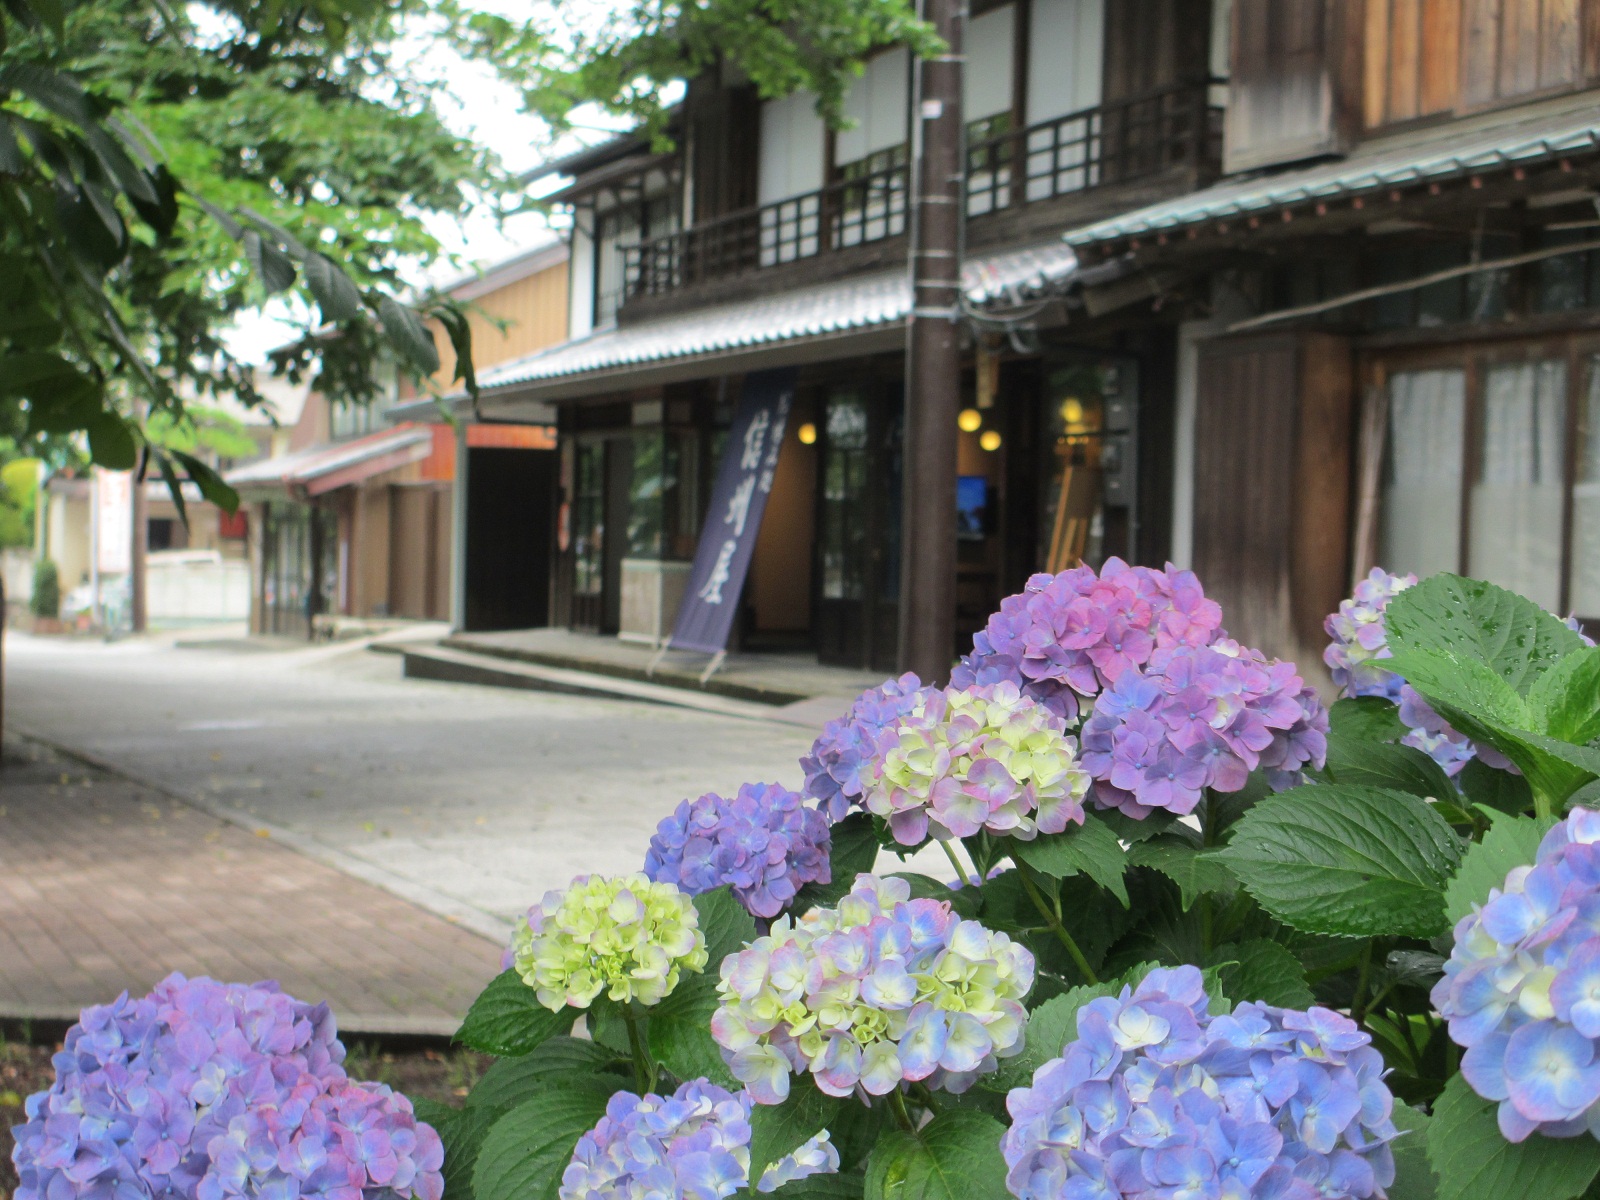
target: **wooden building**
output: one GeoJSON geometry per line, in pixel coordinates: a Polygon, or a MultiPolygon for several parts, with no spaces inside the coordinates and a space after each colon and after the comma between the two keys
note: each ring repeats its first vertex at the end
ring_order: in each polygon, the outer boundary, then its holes
{"type": "MultiPolygon", "coordinates": [[[[654,643],[670,631],[743,375],[768,366],[796,365],[800,380],[735,637],[742,648],[809,648],[824,662],[892,669],[896,664],[905,324],[911,301],[906,268],[913,63],[903,48],[873,56],[845,99],[851,129],[826,131],[808,94],[766,101],[732,75],[694,79],[674,120],[672,153],[624,136],[552,166],[570,180],[555,197],[572,211],[569,342],[481,374],[481,415],[508,418],[556,406],[561,436],[558,568],[552,583],[552,623],[654,643]]],[[[960,621],[967,638],[999,600],[1039,569],[1116,554],[1159,563],[1169,552],[1178,315],[1077,329],[1068,318],[1077,263],[1062,230],[1206,187],[1220,175],[1228,8],[1199,0],[1010,0],[976,4],[967,31],[966,404],[960,453],[960,621]]],[[[1152,292],[1120,284],[1134,300],[1152,292]]]]}

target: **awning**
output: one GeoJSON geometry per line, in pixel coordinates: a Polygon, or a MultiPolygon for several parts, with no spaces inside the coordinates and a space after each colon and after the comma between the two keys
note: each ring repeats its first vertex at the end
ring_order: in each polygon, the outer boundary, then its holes
{"type": "Polygon", "coordinates": [[[285,454],[251,463],[224,474],[227,482],[241,492],[316,496],[428,458],[432,450],[433,434],[428,427],[407,426],[348,441],[285,454]]]}
{"type": "MultiPolygon", "coordinates": [[[[495,400],[544,401],[594,395],[609,387],[738,372],[756,365],[777,366],[901,347],[912,298],[907,272],[902,268],[700,308],[689,312],[606,329],[479,372],[483,411],[498,412],[495,400]]],[[[990,309],[1023,304],[1061,290],[1078,266],[1075,254],[1057,240],[1042,245],[970,258],[962,273],[967,304],[990,309]]]]}
{"type": "Polygon", "coordinates": [[[1206,223],[1258,216],[1293,207],[1530,166],[1593,153],[1600,148],[1600,107],[1591,92],[1367,141],[1348,157],[1312,166],[1237,179],[1067,232],[1064,239],[1079,250],[1127,239],[1170,233],[1206,223]]]}

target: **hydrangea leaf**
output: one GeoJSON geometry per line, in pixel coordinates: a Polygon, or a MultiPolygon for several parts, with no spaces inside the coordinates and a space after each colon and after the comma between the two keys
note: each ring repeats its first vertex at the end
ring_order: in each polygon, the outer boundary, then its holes
{"type": "Polygon", "coordinates": [[[1287,947],[1267,939],[1251,939],[1217,948],[1209,957],[1217,969],[1217,977],[1225,995],[1235,1003],[1258,1001],[1286,1008],[1308,1008],[1315,1002],[1300,962],[1287,947]]]}
{"type": "Polygon", "coordinates": [[[969,1109],[943,1113],[915,1133],[893,1131],[880,1139],[867,1162],[864,1200],[1009,1200],[1005,1182],[1006,1167],[999,1148],[1006,1129],[992,1117],[969,1109]]]}
{"type": "Polygon", "coordinates": [[[1585,785],[1572,794],[1568,799],[1569,806],[1576,807],[1600,808],[1600,778],[1585,785]]]}
{"type": "Polygon", "coordinates": [[[1010,853],[1037,871],[1056,879],[1065,879],[1081,873],[1115,894],[1125,907],[1129,902],[1123,876],[1128,863],[1127,855],[1112,829],[1093,814],[1087,814],[1083,826],[1073,827],[1059,834],[1041,835],[1031,841],[1011,840],[1010,853]]]}
{"type": "Polygon", "coordinates": [[[1355,739],[1334,731],[1328,738],[1328,749],[1324,776],[1332,783],[1391,788],[1424,798],[1453,799],[1458,794],[1449,777],[1434,759],[1422,751],[1408,746],[1355,739]]]}
{"type": "Polygon", "coordinates": [[[720,1085],[735,1090],[739,1089],[710,1033],[709,1022],[718,1002],[717,985],[722,958],[739,951],[758,936],[754,921],[726,886],[694,897],[699,927],[708,948],[708,966],[703,974],[684,975],[672,993],[649,1010],[647,1036],[651,1053],[680,1079],[688,1080],[703,1076],[720,1085]]]}
{"type": "Polygon", "coordinates": [[[1427,1131],[1432,1118],[1398,1100],[1394,1104],[1393,1120],[1402,1135],[1392,1143],[1396,1174],[1394,1183],[1386,1189],[1388,1200],[1436,1200],[1438,1181],[1427,1158],[1427,1131]]]}
{"type": "Polygon", "coordinates": [[[599,1042],[561,1035],[547,1040],[528,1055],[495,1061],[474,1087],[465,1102],[468,1108],[506,1111],[526,1101],[551,1077],[586,1073],[601,1076],[618,1058],[616,1052],[599,1042]]]}
{"type": "Polygon", "coordinates": [[[862,1200],[866,1178],[859,1172],[814,1175],[791,1182],[768,1194],[775,1200],[862,1200]]]}
{"type": "Polygon", "coordinates": [[[1545,734],[1583,747],[1600,737],[1600,647],[1586,647],[1564,657],[1537,679],[1527,695],[1529,706],[1545,734]]]}
{"type": "Polygon", "coordinates": [[[1342,697],[1329,708],[1330,732],[1343,738],[1366,742],[1396,742],[1408,731],[1398,715],[1398,706],[1381,696],[1342,697]]]}
{"type": "Polygon", "coordinates": [[[615,1088],[606,1080],[582,1074],[548,1080],[539,1094],[498,1118],[480,1147],[473,1173],[473,1200],[556,1200],[562,1175],[581,1136],[598,1123],[615,1088]]]}
{"type": "Polygon", "coordinates": [[[1509,1200],[1513,1197],[1537,1197],[1541,1200],[1567,1200],[1582,1195],[1600,1171],[1600,1142],[1586,1136],[1555,1140],[1535,1133],[1522,1143],[1509,1143],[1500,1133],[1496,1116],[1497,1104],[1474,1093],[1459,1073],[1447,1082],[1426,1131],[1428,1158],[1438,1179],[1437,1200],[1509,1200]]]}
{"type": "Polygon", "coordinates": [[[830,868],[831,882],[827,884],[808,883],[801,887],[792,906],[792,911],[797,915],[815,907],[833,907],[849,892],[858,874],[872,871],[879,852],[879,837],[871,814],[857,812],[831,826],[830,868]]]}
{"type": "Polygon", "coordinates": [[[1451,928],[1478,905],[1488,901],[1490,889],[1503,886],[1507,873],[1515,867],[1533,863],[1541,840],[1556,823],[1556,818],[1515,817],[1494,813],[1492,825],[1481,842],[1471,845],[1445,891],[1445,915],[1451,928]]]}
{"type": "Polygon", "coordinates": [[[473,1003],[454,1039],[470,1048],[501,1057],[513,1057],[528,1054],[549,1038],[569,1032],[577,1016],[577,1011],[566,1007],[555,1013],[540,1004],[533,989],[527,985],[515,970],[507,970],[493,980],[473,1003]]]}
{"type": "Polygon", "coordinates": [[[1186,912],[1201,894],[1232,895],[1238,889],[1238,880],[1223,862],[1213,853],[1207,853],[1176,835],[1163,835],[1155,839],[1131,847],[1128,852],[1128,864],[1153,868],[1174,881],[1180,888],[1183,908],[1186,912]]]}
{"type": "Polygon", "coordinates": [[[1342,785],[1317,785],[1297,788],[1261,803],[1242,820],[1221,857],[1260,904],[1283,923],[1306,932],[1355,937],[1380,935],[1430,938],[1445,930],[1444,891],[1461,860],[1462,843],[1441,816],[1420,798],[1394,790],[1342,785]]]}
{"type": "Polygon", "coordinates": [[[1477,757],[1468,761],[1456,778],[1457,785],[1470,803],[1507,813],[1519,814],[1530,810],[1533,805],[1532,792],[1525,777],[1507,770],[1490,767],[1477,757]]]}
{"type": "MultiPolygon", "coordinates": [[[[1583,647],[1581,637],[1529,599],[1487,582],[1442,572],[1398,593],[1388,604],[1385,615],[1388,643],[1396,657],[1413,652],[1447,660],[1454,664],[1481,662],[1522,696],[1527,694],[1537,677],[1562,657],[1583,647]]],[[[1416,686],[1408,669],[1399,672],[1416,686]]]]}
{"type": "Polygon", "coordinates": [[[473,1200],[472,1175],[482,1144],[494,1122],[503,1112],[498,1109],[486,1110],[458,1109],[424,1098],[415,1098],[413,1108],[418,1119],[432,1126],[442,1139],[445,1152],[442,1170],[444,1182],[443,1200],[473,1200]]]}
{"type": "Polygon", "coordinates": [[[796,1150],[824,1130],[832,1131],[841,1116],[846,1101],[829,1096],[817,1089],[809,1076],[801,1076],[792,1081],[789,1098],[781,1105],[751,1105],[749,1154],[749,1180],[759,1182],[769,1166],[796,1150]]]}

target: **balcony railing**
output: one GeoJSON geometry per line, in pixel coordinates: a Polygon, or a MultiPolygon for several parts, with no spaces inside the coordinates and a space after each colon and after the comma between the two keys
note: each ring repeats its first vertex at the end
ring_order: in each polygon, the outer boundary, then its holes
{"type": "MultiPolygon", "coordinates": [[[[1173,87],[1048,120],[967,145],[967,210],[971,217],[1160,174],[1177,167],[1212,168],[1220,161],[1221,110],[1209,105],[1207,82],[1173,87]]],[[[899,165],[831,184],[817,191],[733,214],[623,248],[627,297],[663,295],[702,281],[773,266],[894,237],[906,232],[909,195],[909,167],[899,165]]]]}

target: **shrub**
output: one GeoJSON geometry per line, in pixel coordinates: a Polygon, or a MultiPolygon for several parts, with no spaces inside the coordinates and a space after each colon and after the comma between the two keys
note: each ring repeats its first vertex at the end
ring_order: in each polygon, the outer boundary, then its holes
{"type": "Polygon", "coordinates": [[[58,567],[51,558],[39,558],[34,565],[32,588],[31,611],[37,617],[54,620],[60,616],[61,596],[58,567]]]}

